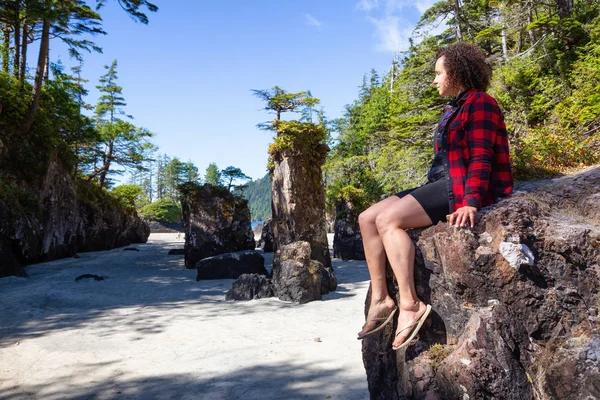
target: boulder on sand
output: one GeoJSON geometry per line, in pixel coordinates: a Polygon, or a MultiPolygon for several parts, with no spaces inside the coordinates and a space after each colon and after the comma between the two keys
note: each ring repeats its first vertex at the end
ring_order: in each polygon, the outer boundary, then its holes
{"type": "Polygon", "coordinates": [[[278,297],[282,300],[303,303],[322,299],[322,289],[324,270],[323,264],[315,260],[311,260],[311,248],[310,243],[303,241],[298,241],[284,246],[276,253],[275,257],[273,275],[273,284],[278,297]]]}
{"type": "Polygon", "coordinates": [[[216,279],[237,279],[243,274],[251,274],[253,273],[263,275],[269,274],[264,266],[264,258],[259,251],[252,250],[235,252],[223,254],[216,256],[205,258],[201,260],[197,263],[197,281],[201,280],[216,279]]]}
{"type": "Polygon", "coordinates": [[[274,296],[274,292],[272,282],[267,276],[256,274],[242,274],[233,284],[231,290],[228,291],[226,295],[226,300],[248,300],[272,297],[274,296]]]}

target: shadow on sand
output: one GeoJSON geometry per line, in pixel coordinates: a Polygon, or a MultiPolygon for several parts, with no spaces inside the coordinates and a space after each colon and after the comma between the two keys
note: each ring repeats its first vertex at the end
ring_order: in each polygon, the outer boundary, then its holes
{"type": "MultiPolygon", "coordinates": [[[[39,337],[53,331],[75,329],[93,321],[99,328],[98,335],[104,335],[122,329],[131,329],[140,334],[161,333],[176,318],[197,318],[192,311],[185,311],[192,306],[201,308],[203,321],[229,316],[233,316],[258,312],[267,312],[303,306],[271,299],[261,300],[261,307],[248,307],[245,302],[225,302],[225,294],[231,287],[233,279],[195,282],[196,271],[183,269],[183,256],[167,256],[168,251],[174,247],[172,243],[165,242],[134,245],[141,251],[125,251],[121,248],[103,252],[81,253],[79,259],[72,258],[28,266],[29,279],[12,277],[0,279],[0,292],[3,298],[0,317],[0,348],[13,344],[23,339],[39,337]],[[76,282],[74,278],[87,273],[95,274],[106,277],[103,281],[83,280],[76,282]]],[[[344,285],[368,285],[368,273],[365,262],[344,262],[334,259],[334,267],[339,280],[338,290],[323,297],[325,301],[340,299],[352,295],[344,285]]]]}
{"type": "MultiPolygon", "coordinates": [[[[234,399],[254,400],[285,399],[332,399],[361,400],[368,397],[363,379],[349,380],[342,370],[317,368],[308,363],[302,364],[275,363],[258,365],[238,370],[228,374],[210,374],[206,376],[198,376],[193,373],[177,375],[150,376],[136,379],[129,379],[126,373],[120,372],[101,381],[73,386],[68,384],[47,386],[43,385],[32,385],[0,389],[0,398],[7,400],[16,400],[38,398],[47,400],[64,399],[195,399],[211,400],[234,399]]],[[[85,371],[107,367],[106,365],[93,364],[82,366],[81,373],[85,377],[85,371]]],[[[65,377],[64,383],[72,377],[65,377]]]]}

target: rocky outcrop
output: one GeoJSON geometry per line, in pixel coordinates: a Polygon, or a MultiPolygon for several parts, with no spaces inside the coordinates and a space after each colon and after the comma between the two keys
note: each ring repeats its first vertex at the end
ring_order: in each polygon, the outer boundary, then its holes
{"type": "MultiPolygon", "coordinates": [[[[433,306],[432,315],[420,333],[420,339],[406,349],[395,352],[391,349],[395,322],[363,342],[363,358],[372,399],[479,399],[573,399],[600,398],[600,246],[600,166],[577,174],[538,184],[523,185],[511,197],[478,213],[476,228],[461,230],[442,223],[422,231],[410,232],[417,246],[415,265],[416,290],[420,298],[433,306]]],[[[388,285],[391,295],[398,296],[388,267],[388,285]]]]}
{"type": "Polygon", "coordinates": [[[261,231],[261,235],[259,240],[257,243],[257,248],[259,248],[265,252],[272,252],[276,251],[276,247],[274,241],[273,226],[273,222],[271,218],[270,218],[265,221],[261,231]]]}
{"type": "Polygon", "coordinates": [[[321,162],[315,162],[316,157],[310,158],[306,155],[295,155],[289,154],[285,151],[280,154],[280,159],[276,160],[272,180],[273,206],[273,228],[275,240],[278,247],[298,241],[305,241],[310,243],[312,251],[311,258],[321,262],[325,268],[331,268],[331,259],[329,253],[325,215],[325,191],[322,178],[321,168],[328,150],[327,145],[321,145],[316,151],[321,162]]]}
{"type": "Polygon", "coordinates": [[[126,211],[103,193],[84,192],[67,170],[57,162],[51,162],[37,192],[35,188],[24,189],[18,188],[12,190],[22,190],[19,195],[4,193],[0,198],[0,277],[10,275],[23,275],[22,266],[35,262],[48,261],[73,255],[78,252],[106,250],[135,243],[145,243],[151,231],[146,222],[133,211],[126,211]],[[14,199],[21,198],[20,202],[14,199]]]}
{"type": "Polygon", "coordinates": [[[148,224],[152,233],[179,233],[184,232],[184,227],[183,223],[179,222],[168,222],[164,221],[150,220],[148,224]]]}
{"type": "Polygon", "coordinates": [[[270,279],[264,275],[254,274],[243,274],[234,282],[231,289],[226,293],[226,300],[231,300],[244,301],[272,297],[274,296],[274,290],[270,279]]]}
{"type": "Polygon", "coordinates": [[[253,229],[253,234],[255,238],[261,236],[264,224],[257,224],[253,229]]]}
{"type": "Polygon", "coordinates": [[[284,246],[276,253],[274,263],[279,267],[273,269],[273,277],[272,279],[275,292],[281,300],[303,303],[322,299],[322,286],[329,284],[324,281],[324,267],[321,262],[311,259],[311,247],[309,242],[298,241],[284,246]]]}
{"type": "MultiPolygon", "coordinates": [[[[274,283],[277,295],[282,299],[292,299],[304,302],[304,299],[320,297],[309,293],[318,292],[323,294],[336,289],[337,283],[331,262],[327,237],[327,227],[325,215],[325,192],[321,170],[326,155],[329,148],[313,138],[324,134],[321,127],[311,124],[304,124],[292,121],[290,126],[297,131],[289,133],[285,131],[286,123],[279,125],[277,142],[287,142],[281,138],[288,138],[293,144],[278,149],[277,145],[271,145],[271,155],[274,167],[271,180],[272,188],[272,214],[275,245],[278,250],[273,265],[274,283]],[[291,277],[297,274],[313,276],[316,270],[322,271],[322,279],[313,279],[314,288],[308,288],[300,286],[294,289],[290,287],[280,292],[282,286],[276,282],[276,276],[291,277]],[[304,257],[293,262],[283,263],[284,257],[279,253],[283,247],[295,243],[308,243],[309,259],[318,262],[312,263],[305,262],[304,257]],[[301,264],[312,271],[303,272],[298,269],[301,264]],[[308,134],[306,140],[302,139],[302,134],[308,134]],[[290,271],[281,270],[290,266],[290,271]],[[317,263],[322,267],[317,268],[317,263]]],[[[305,251],[305,244],[299,246],[305,251]]],[[[308,283],[309,279],[302,282],[308,283]]]]}
{"type": "Polygon", "coordinates": [[[185,228],[185,268],[195,268],[198,261],[204,258],[226,253],[255,249],[255,243],[251,227],[250,213],[247,200],[239,196],[235,196],[225,188],[206,184],[201,186],[190,182],[181,186],[183,220],[185,228]]]}
{"type": "Polygon", "coordinates": [[[267,275],[268,273],[264,265],[264,258],[258,251],[250,250],[228,253],[202,259],[197,264],[197,281],[201,280],[216,279],[237,279],[243,274],[254,274],[267,275]]]}
{"type": "Polygon", "coordinates": [[[365,257],[360,228],[358,224],[358,216],[351,202],[340,199],[336,205],[336,217],[334,225],[334,238],[333,245],[334,257],[344,260],[365,260],[365,257]]]}

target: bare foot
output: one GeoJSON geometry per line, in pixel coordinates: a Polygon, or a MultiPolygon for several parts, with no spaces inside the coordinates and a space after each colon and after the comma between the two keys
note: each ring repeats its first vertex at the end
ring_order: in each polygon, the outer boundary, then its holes
{"type": "Polygon", "coordinates": [[[371,302],[371,303],[366,320],[367,322],[363,325],[362,329],[358,334],[359,337],[363,336],[380,325],[382,321],[378,320],[377,319],[388,315],[391,310],[395,307],[395,302],[388,296],[382,301],[371,302]]]}
{"type": "Polygon", "coordinates": [[[392,344],[393,347],[397,347],[401,345],[406,339],[410,334],[415,323],[416,323],[426,310],[427,308],[426,304],[420,301],[407,309],[401,308],[398,318],[398,323],[396,332],[396,336],[392,344]]]}

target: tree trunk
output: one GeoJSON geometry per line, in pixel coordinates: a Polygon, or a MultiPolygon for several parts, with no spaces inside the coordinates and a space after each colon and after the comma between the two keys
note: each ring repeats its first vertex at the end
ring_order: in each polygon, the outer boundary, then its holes
{"type": "Polygon", "coordinates": [[[508,60],[508,59],[507,40],[506,39],[506,30],[503,28],[501,32],[502,41],[502,45],[503,57],[505,61],[508,60]]]}
{"type": "Polygon", "coordinates": [[[109,170],[112,159],[113,150],[114,146],[114,142],[110,140],[109,145],[108,153],[105,159],[105,162],[102,168],[102,171],[100,175],[100,179],[99,181],[100,187],[101,189],[104,185],[108,171],[109,170]]]}
{"type": "Polygon", "coordinates": [[[46,65],[44,79],[44,83],[46,84],[49,80],[49,68],[50,62],[49,51],[49,47],[46,52],[46,65]]]}
{"type": "Polygon", "coordinates": [[[454,8],[454,12],[456,23],[456,31],[457,41],[460,42],[462,41],[461,20],[460,17],[460,5],[459,0],[455,0],[454,8]]]}
{"type": "Polygon", "coordinates": [[[27,53],[28,39],[28,24],[24,22],[23,29],[22,40],[20,72],[19,77],[24,82],[26,78],[27,53]]]}
{"type": "Polygon", "coordinates": [[[568,18],[571,16],[572,12],[572,5],[570,0],[556,0],[557,12],[560,18],[568,18]]]}
{"type": "MultiPolygon", "coordinates": [[[[528,32],[530,41],[530,45],[532,48],[535,44],[535,38],[534,33],[532,29],[529,29],[528,32]]],[[[530,24],[533,22],[533,18],[531,14],[531,12],[528,19],[528,23],[530,24]]]]}
{"type": "Polygon", "coordinates": [[[10,28],[6,25],[4,25],[3,28],[4,37],[2,47],[2,68],[3,72],[8,73],[9,69],[10,46],[10,28]]]}
{"type": "Polygon", "coordinates": [[[19,79],[20,67],[20,53],[21,45],[20,47],[21,42],[20,37],[21,33],[20,18],[20,1],[15,1],[14,9],[15,17],[14,24],[15,22],[14,31],[14,52],[13,73],[16,78],[19,79]]]}
{"type": "Polygon", "coordinates": [[[41,94],[43,74],[45,69],[49,45],[49,40],[50,20],[46,17],[43,21],[41,41],[35,79],[32,91],[32,97],[28,111],[25,117],[25,121],[21,129],[21,134],[27,134],[39,110],[39,105],[41,94]]]}

